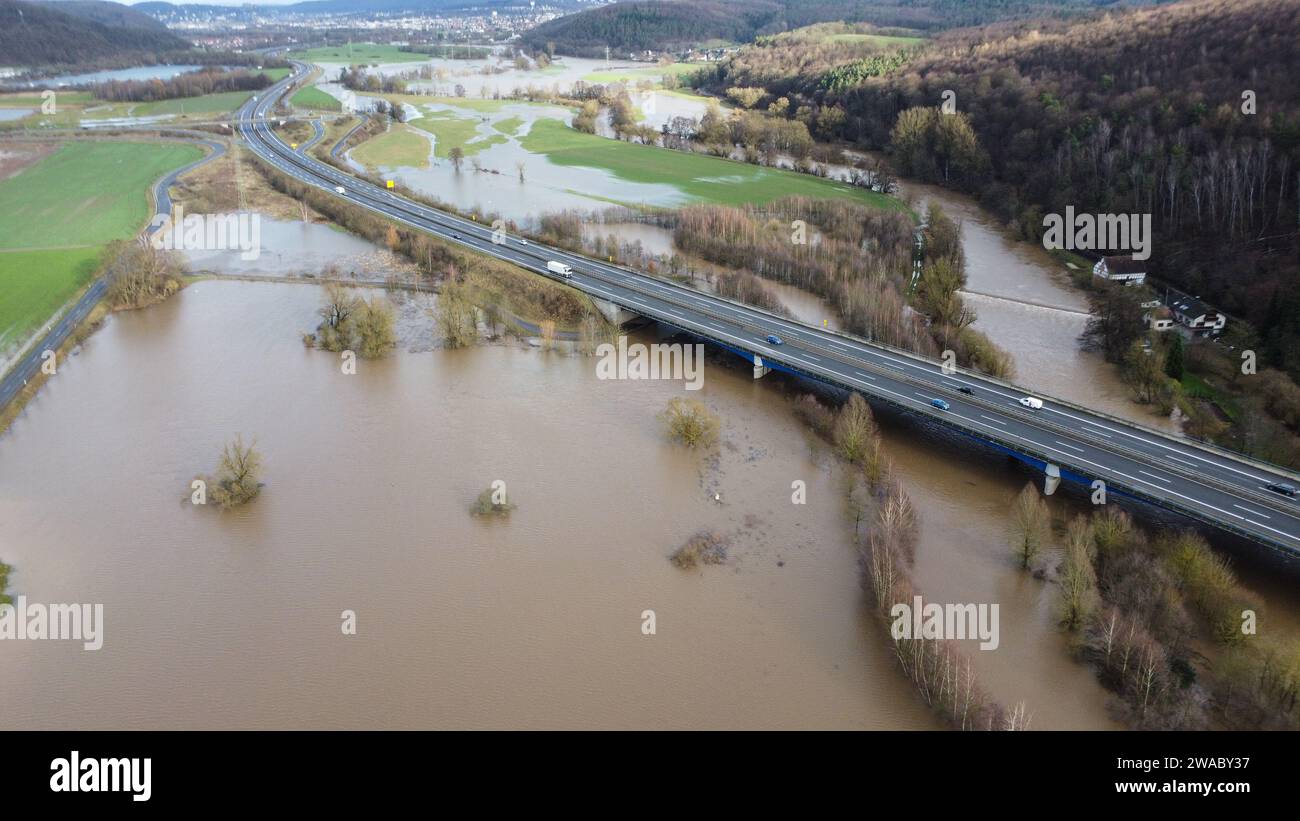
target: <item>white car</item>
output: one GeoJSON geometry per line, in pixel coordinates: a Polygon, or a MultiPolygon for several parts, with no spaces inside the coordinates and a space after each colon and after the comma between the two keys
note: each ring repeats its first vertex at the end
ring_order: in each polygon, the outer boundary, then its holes
{"type": "Polygon", "coordinates": [[[528,245],[529,244],[527,239],[520,238],[520,244],[524,245],[528,245]]]}
{"type": "Polygon", "coordinates": [[[1031,396],[1022,397],[1019,401],[1022,405],[1032,410],[1037,410],[1042,408],[1043,404],[1042,400],[1031,396]]]}
{"type": "Polygon", "coordinates": [[[335,186],[334,191],[339,194],[346,194],[345,190],[343,186],[335,186]]]}

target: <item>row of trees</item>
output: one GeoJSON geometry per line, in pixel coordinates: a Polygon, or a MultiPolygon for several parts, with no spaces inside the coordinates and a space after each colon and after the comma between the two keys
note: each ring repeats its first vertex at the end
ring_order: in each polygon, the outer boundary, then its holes
{"type": "Polygon", "coordinates": [[[871,599],[876,623],[888,632],[897,662],[926,704],[954,728],[965,730],[998,729],[1025,729],[1029,722],[1022,705],[1010,710],[995,702],[976,679],[969,659],[951,641],[919,637],[903,638],[892,630],[894,605],[903,604],[910,608],[918,591],[912,575],[919,518],[912,503],[894,476],[869,405],[855,392],[836,413],[831,411],[810,395],[796,400],[795,411],[816,432],[828,441],[851,471],[846,485],[848,507],[855,519],[854,539],[859,549],[863,569],[862,584],[871,599]]]}
{"type": "Polygon", "coordinates": [[[1259,604],[1238,584],[1229,564],[1195,531],[1165,531],[1152,540],[1122,511],[1110,505],[1070,520],[1063,529],[1060,551],[1049,554],[1054,532],[1049,509],[1032,483],[1015,498],[1009,522],[1009,539],[1023,568],[1043,569],[1056,584],[1059,619],[1081,656],[1093,663],[1103,683],[1123,699],[1127,720],[1136,727],[1155,729],[1203,729],[1217,725],[1240,729],[1294,729],[1300,725],[1300,646],[1293,637],[1257,635],[1259,604]]]}
{"type": "Polygon", "coordinates": [[[263,72],[254,73],[243,69],[229,71],[221,69],[202,69],[181,74],[166,80],[156,78],[147,80],[112,80],[92,85],[89,90],[95,98],[113,102],[146,102],[160,100],[193,97],[211,93],[260,90],[269,87],[274,81],[263,72]]]}

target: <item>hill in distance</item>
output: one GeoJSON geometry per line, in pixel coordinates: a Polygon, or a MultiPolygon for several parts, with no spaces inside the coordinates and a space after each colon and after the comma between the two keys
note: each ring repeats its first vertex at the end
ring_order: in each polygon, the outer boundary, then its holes
{"type": "Polygon", "coordinates": [[[879,26],[931,30],[977,25],[1004,20],[1074,13],[1114,5],[1116,0],[728,0],[633,0],[584,11],[552,20],[529,31],[522,38],[525,45],[540,51],[552,45],[555,53],[592,57],[603,56],[606,46],[619,57],[645,51],[674,50],[712,41],[748,42],[760,35],[777,33],[823,21],[866,22],[879,26]]]}
{"type": "Polygon", "coordinates": [[[143,57],[164,52],[189,49],[188,43],[172,34],[151,18],[120,4],[104,2],[29,3],[18,0],[0,0],[0,62],[13,67],[35,67],[80,64],[138,54],[143,57]]]}

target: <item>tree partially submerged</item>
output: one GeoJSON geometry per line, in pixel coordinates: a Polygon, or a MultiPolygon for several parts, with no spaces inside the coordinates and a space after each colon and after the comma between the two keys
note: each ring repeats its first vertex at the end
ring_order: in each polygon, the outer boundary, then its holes
{"type": "Polygon", "coordinates": [[[380,358],[396,345],[395,310],[386,298],[379,295],[367,301],[340,284],[326,285],[325,303],[318,312],[322,319],[314,334],[306,339],[311,345],[335,352],[351,349],[363,358],[380,358]]]}
{"type": "Polygon", "coordinates": [[[726,539],[718,534],[707,530],[696,533],[670,556],[670,560],[677,568],[690,569],[700,565],[715,565],[725,563],[727,556],[726,539]]]}
{"type": "Polygon", "coordinates": [[[481,491],[471,508],[471,513],[476,516],[506,516],[517,506],[510,501],[506,494],[504,486],[493,485],[481,491]]]}
{"type": "Polygon", "coordinates": [[[691,448],[707,448],[717,443],[720,430],[720,418],[699,401],[678,397],[669,401],[661,416],[667,427],[669,437],[691,448]]]}
{"type": "Polygon", "coordinates": [[[118,240],[109,244],[103,253],[105,264],[105,277],[108,282],[108,300],[114,308],[125,309],[146,307],[168,297],[181,288],[180,266],[173,254],[134,241],[118,240]]]}
{"type": "Polygon", "coordinates": [[[1030,481],[1022,490],[1013,503],[1009,527],[1012,546],[1024,569],[1028,569],[1041,552],[1050,535],[1050,513],[1035,484],[1030,481]]]}
{"type": "Polygon", "coordinates": [[[224,446],[215,475],[200,477],[206,484],[208,497],[225,511],[247,503],[256,498],[264,485],[259,480],[263,465],[261,453],[256,450],[256,440],[246,445],[240,435],[224,446]]]}

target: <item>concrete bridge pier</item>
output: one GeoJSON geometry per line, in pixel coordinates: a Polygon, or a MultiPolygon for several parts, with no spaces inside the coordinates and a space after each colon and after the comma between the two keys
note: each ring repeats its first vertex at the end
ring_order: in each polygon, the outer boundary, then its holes
{"type": "Polygon", "coordinates": [[[1053,495],[1059,486],[1061,481],[1059,466],[1049,463],[1045,467],[1044,495],[1049,496],[1053,495]]]}
{"type": "Polygon", "coordinates": [[[641,317],[637,314],[626,310],[606,300],[592,298],[591,301],[598,311],[611,323],[621,327],[641,317]]]}
{"type": "Polygon", "coordinates": [[[753,361],[753,373],[754,379],[758,379],[770,372],[772,369],[764,365],[761,357],[755,354],[753,361]]]}

